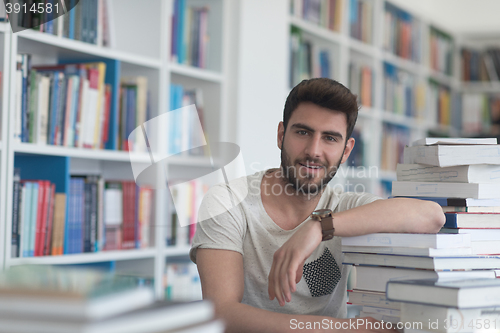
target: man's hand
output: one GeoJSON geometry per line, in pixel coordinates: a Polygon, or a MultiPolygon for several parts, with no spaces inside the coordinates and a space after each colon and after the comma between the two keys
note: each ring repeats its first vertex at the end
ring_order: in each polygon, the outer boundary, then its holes
{"type": "Polygon", "coordinates": [[[291,292],[296,292],[296,285],[302,277],[304,263],[321,242],[322,238],[321,224],[313,220],[311,220],[304,223],[282,247],[275,252],[270,272],[268,278],[268,292],[270,300],[276,298],[281,306],[285,306],[285,301],[291,302],[291,292]]]}

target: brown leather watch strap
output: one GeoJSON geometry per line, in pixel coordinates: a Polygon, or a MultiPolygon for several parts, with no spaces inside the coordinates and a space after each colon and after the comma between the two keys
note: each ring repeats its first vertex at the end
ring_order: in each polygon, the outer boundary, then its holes
{"type": "Polygon", "coordinates": [[[331,214],[330,215],[321,219],[322,235],[323,235],[322,240],[323,241],[329,240],[333,238],[334,236],[334,232],[335,230],[333,222],[333,218],[331,214]]]}

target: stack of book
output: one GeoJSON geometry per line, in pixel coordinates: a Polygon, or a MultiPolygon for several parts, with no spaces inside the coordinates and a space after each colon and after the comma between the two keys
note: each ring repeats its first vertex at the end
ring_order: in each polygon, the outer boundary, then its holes
{"type": "Polygon", "coordinates": [[[214,319],[214,309],[211,303],[203,301],[190,303],[170,302],[155,302],[154,294],[151,288],[138,285],[135,278],[88,270],[64,268],[19,266],[9,269],[0,276],[0,332],[91,332],[95,333],[128,332],[158,333],[165,332],[221,333],[225,327],[221,321],[214,319]]]}
{"type": "Polygon", "coordinates": [[[500,254],[500,148],[495,138],[471,139],[450,139],[429,138],[413,142],[411,147],[404,148],[404,164],[398,165],[397,170],[398,181],[393,182],[393,196],[407,196],[436,202],[442,206],[446,216],[446,222],[441,233],[464,234],[470,234],[472,254],[479,255],[489,255],[500,254]]]}
{"type": "Polygon", "coordinates": [[[342,238],[342,250],[344,254],[344,264],[355,265],[351,280],[351,286],[349,296],[349,303],[362,306],[360,315],[364,317],[369,316],[379,320],[395,323],[399,322],[401,303],[387,300],[385,293],[387,282],[396,280],[419,279],[434,279],[447,280],[469,278],[496,278],[494,269],[500,265],[500,258],[494,258],[475,256],[471,256],[470,235],[466,234],[413,234],[391,233],[379,233],[360,236],[342,238]]]}
{"type": "Polygon", "coordinates": [[[440,279],[496,278],[495,270],[500,268],[499,244],[500,234],[500,186],[500,150],[495,139],[450,139],[428,138],[414,142],[411,147],[404,148],[404,164],[398,164],[398,181],[393,182],[392,194],[396,197],[410,197],[434,201],[441,204],[446,215],[446,226],[437,234],[375,234],[341,239],[344,253],[344,263],[356,265],[356,273],[353,277],[353,287],[348,302],[364,306],[361,315],[370,316],[387,321],[397,321],[402,310],[401,305],[387,299],[384,294],[386,282],[395,280],[435,278],[440,279]]]}
{"type": "Polygon", "coordinates": [[[497,332],[500,327],[500,279],[472,279],[445,281],[441,281],[433,279],[422,279],[420,280],[392,281],[387,284],[387,297],[392,301],[400,302],[400,328],[404,328],[406,332],[438,332],[442,333],[455,332],[459,333],[474,332],[497,332]]]}

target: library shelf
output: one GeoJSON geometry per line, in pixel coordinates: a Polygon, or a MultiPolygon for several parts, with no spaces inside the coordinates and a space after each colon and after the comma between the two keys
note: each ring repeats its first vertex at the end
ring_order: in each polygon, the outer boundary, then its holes
{"type": "Polygon", "coordinates": [[[334,31],[318,26],[303,19],[293,16],[289,16],[289,20],[290,24],[300,29],[305,32],[323,39],[329,41],[336,43],[345,43],[346,39],[343,35],[338,32],[334,31]]]}
{"type": "Polygon", "coordinates": [[[170,158],[169,159],[169,165],[183,166],[187,166],[204,167],[208,168],[217,167],[212,162],[210,158],[206,157],[188,156],[178,156],[170,158]]]}
{"type": "Polygon", "coordinates": [[[9,263],[9,266],[24,265],[32,264],[37,265],[55,265],[76,264],[91,263],[126,260],[143,259],[154,258],[156,254],[156,248],[148,248],[146,249],[116,250],[112,251],[105,251],[90,253],[69,254],[54,256],[46,256],[19,258],[12,258],[8,259],[9,263]]]}
{"type": "Polygon", "coordinates": [[[410,60],[402,58],[387,51],[383,51],[383,60],[387,61],[388,62],[401,69],[403,69],[413,74],[418,75],[426,74],[427,73],[427,69],[422,65],[414,62],[410,60]]]}
{"type": "Polygon", "coordinates": [[[454,78],[447,75],[443,73],[430,69],[428,69],[429,73],[428,74],[430,78],[436,81],[441,84],[451,87],[455,87],[457,86],[457,82],[454,78]]]}
{"type": "Polygon", "coordinates": [[[171,73],[184,76],[191,78],[212,82],[216,83],[220,83],[224,80],[224,76],[220,73],[213,71],[205,69],[171,62],[169,66],[171,73]]]}
{"type": "Polygon", "coordinates": [[[28,143],[17,143],[12,145],[14,152],[21,153],[43,155],[63,156],[80,158],[130,162],[128,161],[141,162],[150,162],[150,156],[146,153],[134,153],[130,154],[126,151],[121,151],[98,149],[91,149],[59,146],[28,143]]]}
{"type": "Polygon", "coordinates": [[[499,93],[500,91],[500,82],[493,82],[489,81],[491,82],[462,82],[460,85],[460,89],[463,91],[479,93],[499,93]]]}
{"type": "Polygon", "coordinates": [[[159,69],[163,66],[161,59],[144,56],[139,55],[99,46],[75,40],[74,40],[32,30],[26,30],[18,33],[18,38],[25,40],[31,41],[31,44],[40,44],[38,45],[28,45],[35,53],[39,53],[35,51],[47,51],[62,58],[76,58],[84,56],[94,56],[96,59],[101,58],[105,58],[117,60],[133,65],[155,69],[159,69]]]}
{"type": "Polygon", "coordinates": [[[0,32],[4,32],[3,33],[7,32],[11,32],[11,27],[9,23],[4,22],[0,22],[0,32]]]}
{"type": "Polygon", "coordinates": [[[382,54],[379,49],[372,45],[363,42],[353,38],[349,39],[348,40],[348,45],[352,51],[354,51],[376,59],[380,59],[382,54]]]}
{"type": "Polygon", "coordinates": [[[404,115],[392,113],[388,111],[382,111],[382,120],[387,123],[404,126],[409,128],[425,130],[427,127],[424,119],[420,119],[411,117],[404,115]]]}
{"type": "Polygon", "coordinates": [[[168,246],[163,249],[163,255],[166,256],[181,256],[188,255],[191,247],[189,246],[168,246]]]}
{"type": "Polygon", "coordinates": [[[365,106],[361,106],[361,107],[358,111],[358,117],[365,118],[374,119],[378,119],[379,117],[379,111],[376,109],[371,107],[365,106]]]}

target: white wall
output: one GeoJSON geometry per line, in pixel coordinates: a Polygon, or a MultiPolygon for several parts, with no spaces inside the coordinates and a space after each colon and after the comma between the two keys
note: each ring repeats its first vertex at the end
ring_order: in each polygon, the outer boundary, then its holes
{"type": "Polygon", "coordinates": [[[240,0],[240,19],[239,50],[237,88],[238,99],[237,104],[237,114],[236,143],[240,145],[245,163],[247,175],[269,167],[278,167],[280,162],[280,151],[277,147],[276,139],[278,123],[281,121],[285,98],[284,94],[287,88],[288,66],[288,51],[288,45],[287,0],[240,0]]]}

